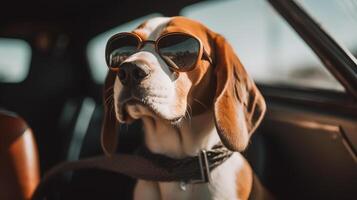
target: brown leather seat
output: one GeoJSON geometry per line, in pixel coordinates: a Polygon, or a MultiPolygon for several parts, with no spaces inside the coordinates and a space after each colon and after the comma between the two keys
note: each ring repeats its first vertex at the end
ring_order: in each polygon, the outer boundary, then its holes
{"type": "Polygon", "coordinates": [[[40,177],[38,154],[37,148],[32,131],[24,120],[15,114],[6,111],[0,110],[0,192],[0,200],[17,200],[30,199],[31,196],[39,181],[40,177]]]}

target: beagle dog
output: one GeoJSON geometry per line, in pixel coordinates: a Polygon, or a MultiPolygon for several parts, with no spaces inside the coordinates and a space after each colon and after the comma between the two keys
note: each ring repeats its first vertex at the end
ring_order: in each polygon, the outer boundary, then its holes
{"type": "Polygon", "coordinates": [[[145,145],[151,152],[177,159],[196,155],[203,149],[209,150],[215,145],[221,142],[225,147],[234,152],[227,160],[211,172],[211,182],[202,184],[187,184],[183,190],[180,182],[158,182],[138,180],[134,190],[134,200],[175,199],[181,200],[188,199],[225,199],[229,200],[238,199],[248,199],[252,190],[253,178],[252,168],[240,153],[247,147],[250,137],[262,120],[266,109],[265,101],[253,81],[248,75],[229,43],[220,35],[212,31],[200,23],[184,17],[160,17],[148,20],[129,33],[121,33],[113,37],[108,43],[115,39],[106,49],[106,59],[110,69],[106,78],[104,95],[105,105],[105,113],[102,131],[102,147],[107,155],[114,154],[116,147],[118,123],[130,123],[137,119],[142,119],[145,138],[145,145]]]}

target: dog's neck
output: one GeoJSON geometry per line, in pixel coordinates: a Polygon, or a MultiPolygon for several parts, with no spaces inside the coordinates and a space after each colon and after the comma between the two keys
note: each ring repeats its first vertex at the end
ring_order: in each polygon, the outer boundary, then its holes
{"type": "Polygon", "coordinates": [[[201,149],[209,149],[220,141],[216,130],[212,111],[206,111],[206,112],[191,118],[187,117],[183,119],[176,127],[166,121],[157,118],[147,117],[142,118],[144,127],[145,137],[145,142],[149,150],[155,153],[162,154],[174,158],[183,158],[189,156],[196,156],[201,149]]]}

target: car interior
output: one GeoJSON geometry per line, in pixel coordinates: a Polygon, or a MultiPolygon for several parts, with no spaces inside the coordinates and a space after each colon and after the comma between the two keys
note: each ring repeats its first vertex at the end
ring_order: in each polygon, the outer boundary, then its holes
{"type": "MultiPolygon", "coordinates": [[[[247,149],[243,153],[266,188],[278,199],[357,199],[357,38],[357,19],[357,15],[349,10],[357,11],[357,5],[354,1],[348,10],[343,2],[338,8],[343,14],[334,21],[341,29],[332,31],[333,25],[317,26],[327,18],[319,18],[319,13],[323,16],[333,13],[328,10],[314,13],[315,9],[335,9],[334,1],[324,1],[324,6],[318,3],[275,0],[264,1],[234,0],[215,1],[189,0],[170,1],[158,0],[150,2],[142,0],[62,1],[53,2],[40,0],[21,2],[5,1],[1,3],[0,22],[0,186],[0,199],[28,199],[37,184],[47,171],[61,162],[76,160],[104,154],[99,143],[103,113],[102,88],[107,68],[104,62],[104,46],[108,37],[118,32],[131,30],[146,19],[156,16],[172,16],[183,15],[200,21],[227,37],[264,96],[268,107],[263,123],[253,135],[247,149]]],[[[131,199],[135,180],[124,175],[111,172],[89,169],[67,174],[57,181],[55,186],[50,188],[47,199],[131,199]]],[[[129,126],[123,125],[120,129],[118,152],[131,153],[142,143],[141,121],[137,121],[129,126]]]]}

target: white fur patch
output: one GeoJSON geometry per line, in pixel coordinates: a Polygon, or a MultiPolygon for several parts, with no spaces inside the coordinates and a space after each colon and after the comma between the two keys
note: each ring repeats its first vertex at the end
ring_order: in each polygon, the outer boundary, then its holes
{"type": "Polygon", "coordinates": [[[164,29],[171,19],[170,17],[158,17],[148,20],[143,28],[137,30],[146,35],[148,40],[156,40],[160,35],[163,29],[164,29]]]}
{"type": "Polygon", "coordinates": [[[240,199],[237,195],[237,185],[236,187],[237,179],[237,172],[239,172],[242,168],[244,163],[244,159],[241,154],[235,152],[232,156],[215,170],[211,173],[212,182],[209,186],[212,195],[212,199],[219,200],[225,200],[240,199]]]}

